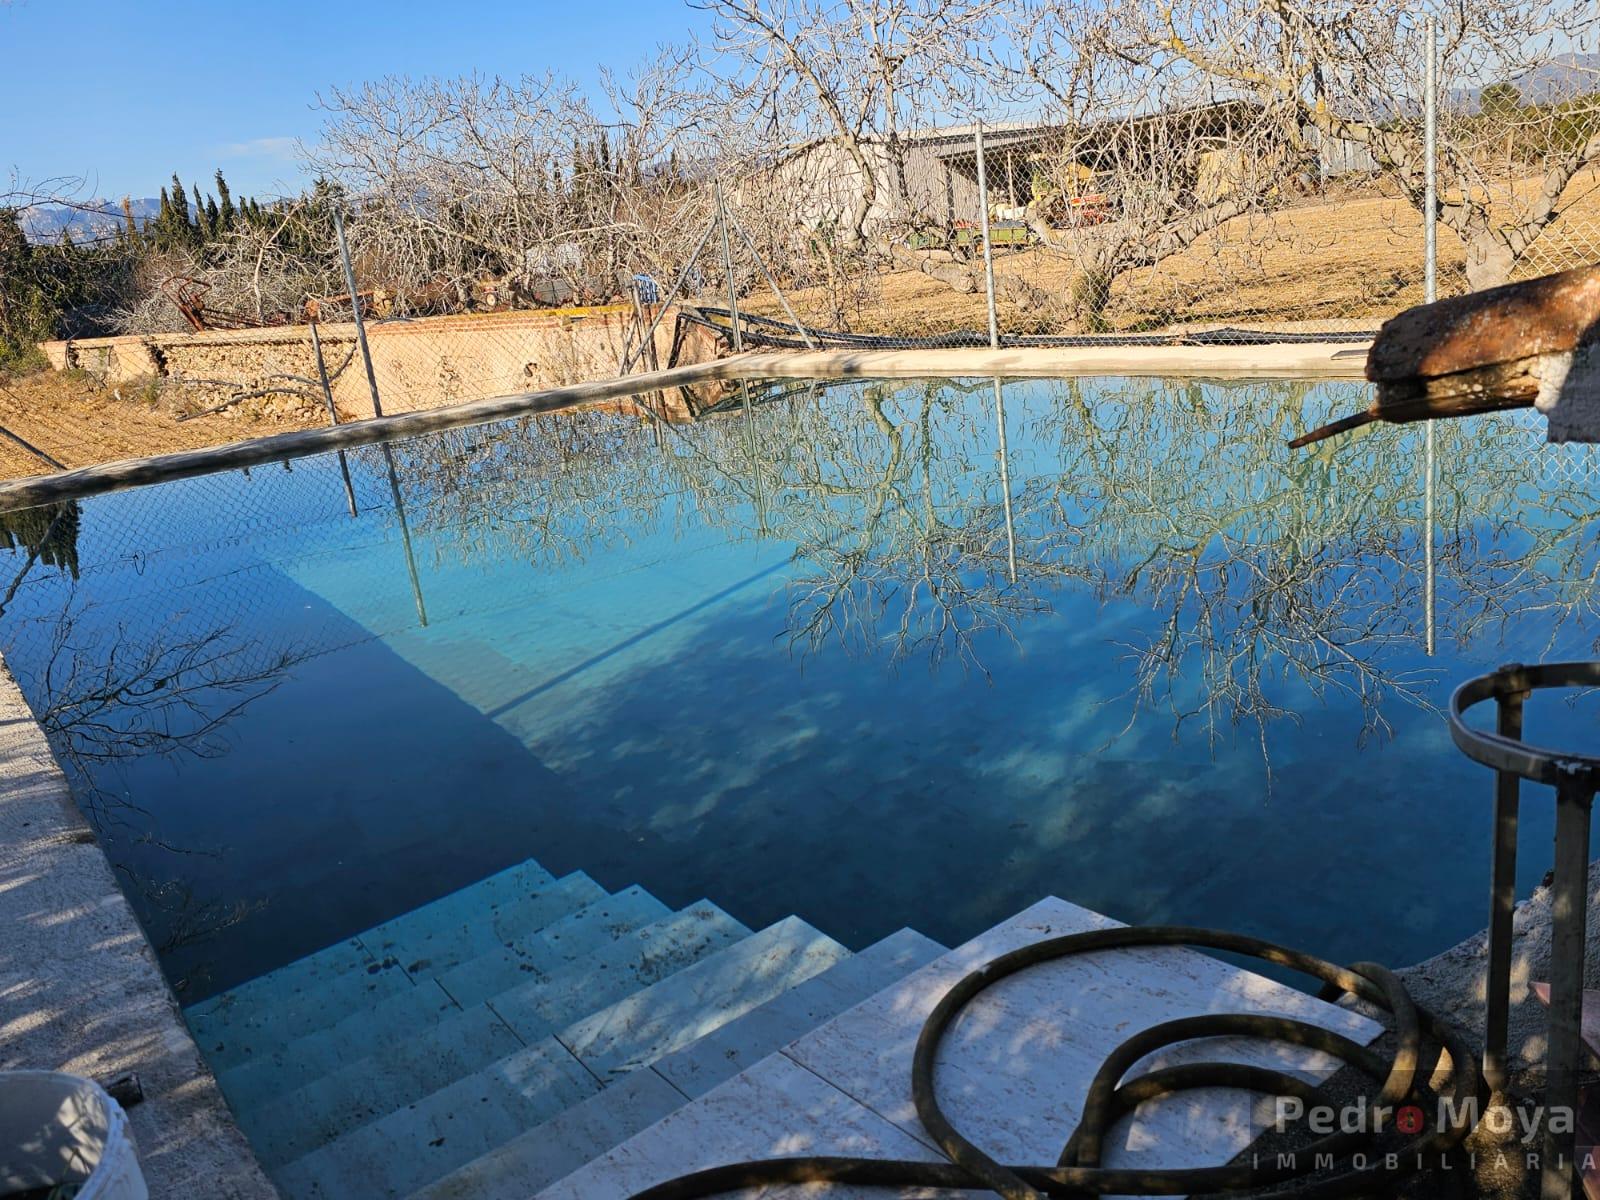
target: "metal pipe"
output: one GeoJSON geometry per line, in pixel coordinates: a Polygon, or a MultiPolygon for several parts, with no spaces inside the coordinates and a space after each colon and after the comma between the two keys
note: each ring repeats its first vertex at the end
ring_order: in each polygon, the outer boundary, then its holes
{"type": "Polygon", "coordinates": [[[1579,1070],[1585,1056],[1581,1029],[1585,959],[1589,837],[1593,799],[1592,782],[1574,773],[1558,784],[1552,920],[1548,1054],[1546,1061],[1546,1144],[1541,1176],[1541,1200],[1572,1200],[1577,1172],[1575,1163],[1576,1123],[1580,1092],[1579,1070]]]}
{"type": "MultiPolygon", "coordinates": [[[[318,324],[315,320],[310,325],[313,349],[320,382],[332,426],[338,426],[339,420],[331,390],[331,385],[320,340],[318,324]]],[[[352,517],[359,516],[345,450],[340,449],[337,453],[349,510],[352,517]]]]}
{"type": "Polygon", "coordinates": [[[383,416],[379,392],[365,330],[353,267],[347,244],[341,210],[335,205],[333,212],[336,236],[351,303],[357,339],[369,386],[374,417],[383,416]]]}
{"type": "MultiPolygon", "coordinates": [[[[1514,772],[1497,771],[1494,807],[1486,1002],[1485,1041],[1483,1075],[1494,1089],[1506,1087],[1506,1056],[1509,1020],[1509,995],[1515,898],[1515,879],[1521,780],[1514,772]]],[[[1497,697],[1497,732],[1500,736],[1521,741],[1526,692],[1503,693],[1497,697]]]]}
{"type": "Polygon", "coordinates": [[[719,220],[731,325],[733,350],[737,354],[743,351],[741,321],[737,300],[737,291],[734,277],[731,244],[726,204],[719,178],[714,183],[719,220]]]}
{"type": "Polygon", "coordinates": [[[1425,58],[1424,67],[1424,175],[1425,301],[1430,303],[1437,299],[1437,168],[1438,34],[1437,19],[1429,14],[1424,25],[1425,58]]]}
{"type": "Polygon", "coordinates": [[[1008,565],[1008,576],[1011,584],[1015,585],[1017,581],[1016,549],[1009,469],[1008,450],[1002,383],[999,377],[994,378],[994,395],[998,441],[999,470],[1003,496],[1003,510],[1007,543],[1008,565]]]}
{"type": "Polygon", "coordinates": [[[740,233],[751,252],[760,270],[808,349],[813,350],[817,347],[798,317],[770,271],[755,244],[752,237],[735,216],[732,223],[740,233]]]}
{"type": "Polygon", "coordinates": [[[682,290],[713,231],[718,227],[714,219],[706,228],[666,298],[662,301],[639,348],[624,357],[618,371],[619,377],[627,374],[644,345],[652,345],[656,328],[682,290]]]}
{"type": "Polygon", "coordinates": [[[990,344],[991,349],[999,349],[999,338],[990,229],[987,179],[983,143],[983,127],[981,120],[974,123],[974,133],[977,177],[985,272],[990,344]]]}

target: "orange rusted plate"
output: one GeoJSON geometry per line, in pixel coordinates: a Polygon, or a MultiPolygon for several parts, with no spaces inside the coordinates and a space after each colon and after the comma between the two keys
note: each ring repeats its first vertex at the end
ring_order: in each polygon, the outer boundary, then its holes
{"type": "Polygon", "coordinates": [[[1366,370],[1368,379],[1380,383],[1440,377],[1505,362],[1570,351],[1579,345],[1600,340],[1600,266],[1588,266],[1419,306],[1397,315],[1383,325],[1369,353],[1366,370]]]}

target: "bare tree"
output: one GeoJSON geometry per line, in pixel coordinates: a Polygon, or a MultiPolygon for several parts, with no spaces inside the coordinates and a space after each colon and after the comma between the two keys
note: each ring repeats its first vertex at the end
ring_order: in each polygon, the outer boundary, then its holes
{"type": "Polygon", "coordinates": [[[351,240],[378,276],[417,297],[446,297],[455,309],[475,306],[474,286],[491,278],[521,303],[611,298],[624,276],[642,270],[668,275],[685,259],[711,208],[704,189],[693,185],[690,167],[708,147],[728,142],[728,126],[708,97],[687,53],[667,49],[627,78],[604,76],[605,114],[570,81],[557,77],[422,79],[391,78],[328,94],[321,103],[328,115],[321,142],[307,153],[311,168],[342,185],[356,204],[351,240]]]}
{"type": "Polygon", "coordinates": [[[906,194],[905,161],[908,134],[930,113],[972,111],[980,47],[1000,30],[994,19],[1004,5],[992,0],[690,0],[712,15],[718,55],[707,59],[707,70],[749,106],[753,118],[774,146],[787,146],[790,153],[827,146],[839,153],[848,179],[834,211],[822,214],[818,223],[848,249],[859,250],[868,243],[875,210],[906,194]]]}
{"type": "Polygon", "coordinates": [[[1154,268],[1229,222],[1270,208],[1284,197],[1282,182],[1295,171],[1293,121],[1282,104],[1217,98],[1201,79],[1128,51],[1129,29],[1120,9],[1090,0],[1048,0],[1043,5],[1022,8],[1006,47],[995,56],[1017,98],[1038,106],[1059,129],[1047,152],[1035,156],[1027,215],[1034,232],[1049,249],[1065,254],[1072,264],[1070,314],[1084,327],[1099,329],[1117,276],[1137,268],[1154,268]]]}
{"type": "MultiPolygon", "coordinates": [[[[1435,7],[1442,29],[1442,78],[1451,92],[1441,142],[1439,219],[1466,245],[1466,282],[1475,289],[1504,282],[1540,237],[1572,202],[1574,180],[1600,158],[1600,86],[1584,82],[1572,52],[1592,45],[1600,24],[1600,10],[1589,0],[1559,0],[1529,5],[1510,0],[1465,0],[1435,7]],[[1537,68],[1563,65],[1569,77],[1508,114],[1475,102],[1478,87],[1533,78],[1537,68]]],[[[1424,202],[1424,147],[1420,120],[1424,58],[1420,25],[1428,7],[1363,0],[1332,5],[1319,0],[1144,0],[1123,7],[1123,40],[1148,67],[1177,67],[1226,92],[1293,110],[1299,127],[1326,145],[1358,148],[1420,211],[1424,202]]]]}

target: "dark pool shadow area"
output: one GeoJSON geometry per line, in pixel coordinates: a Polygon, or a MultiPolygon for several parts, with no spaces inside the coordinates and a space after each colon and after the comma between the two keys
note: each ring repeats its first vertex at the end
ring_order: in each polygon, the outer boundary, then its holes
{"type": "MultiPolygon", "coordinates": [[[[252,628],[253,637],[291,639],[297,629],[318,628],[321,642],[336,647],[290,666],[276,689],[255,699],[225,732],[226,751],[213,757],[133,758],[106,769],[99,781],[111,791],[139,798],[139,808],[115,814],[105,829],[106,849],[185,1003],[228,988],[533,856],[558,875],[607,859],[620,865],[628,856],[604,843],[627,835],[594,822],[583,785],[552,773],[528,747],[315,595],[274,571],[267,610],[284,615],[284,629],[252,628]]],[[[616,874],[603,882],[616,889],[633,881],[616,874]]]]}

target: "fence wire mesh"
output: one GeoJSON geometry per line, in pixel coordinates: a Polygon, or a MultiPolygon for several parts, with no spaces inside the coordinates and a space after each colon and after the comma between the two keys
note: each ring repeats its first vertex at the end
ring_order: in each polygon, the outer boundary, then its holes
{"type": "Polygon", "coordinates": [[[995,331],[1003,346],[1359,341],[1425,295],[1424,175],[1436,167],[1438,293],[1446,296],[1595,261],[1600,255],[1600,57],[1584,51],[1600,17],[1565,1],[1538,18],[1476,0],[1444,14],[1436,146],[1428,158],[1424,10],[1350,5],[1338,41],[1271,40],[1273,6],[1201,3],[1100,13],[1106,27],[1076,27],[1090,12],[1053,2],[987,31],[1017,63],[955,55],[928,26],[892,65],[894,85],[848,68],[860,46],[847,27],[759,34],[728,4],[709,4],[726,46],[757,61],[772,37],[796,37],[794,54],[833,54],[811,84],[792,70],[763,79],[775,123],[760,127],[730,101],[761,90],[712,80],[726,103],[687,119],[664,90],[638,102],[622,138],[526,82],[398,81],[335,99],[314,166],[328,182],[205,237],[186,224],[117,242],[118,303],[100,330],[123,335],[50,344],[54,373],[0,381],[0,476],[20,475],[613,376],[726,352],[735,309],[744,345],[771,349],[983,346],[995,331]],[[350,264],[372,347],[372,380],[358,350],[334,213],[347,212],[350,264]],[[878,116],[835,129],[812,85],[878,116]],[[427,131],[399,137],[396,113],[428,111],[427,131]],[[508,165],[492,181],[472,169],[482,152],[508,165]],[[324,390],[309,319],[314,319],[329,383],[324,390]],[[1313,91],[1266,85],[1283,74],[1313,91]],[[1544,28],[1566,13],[1564,41],[1544,28]]]}

